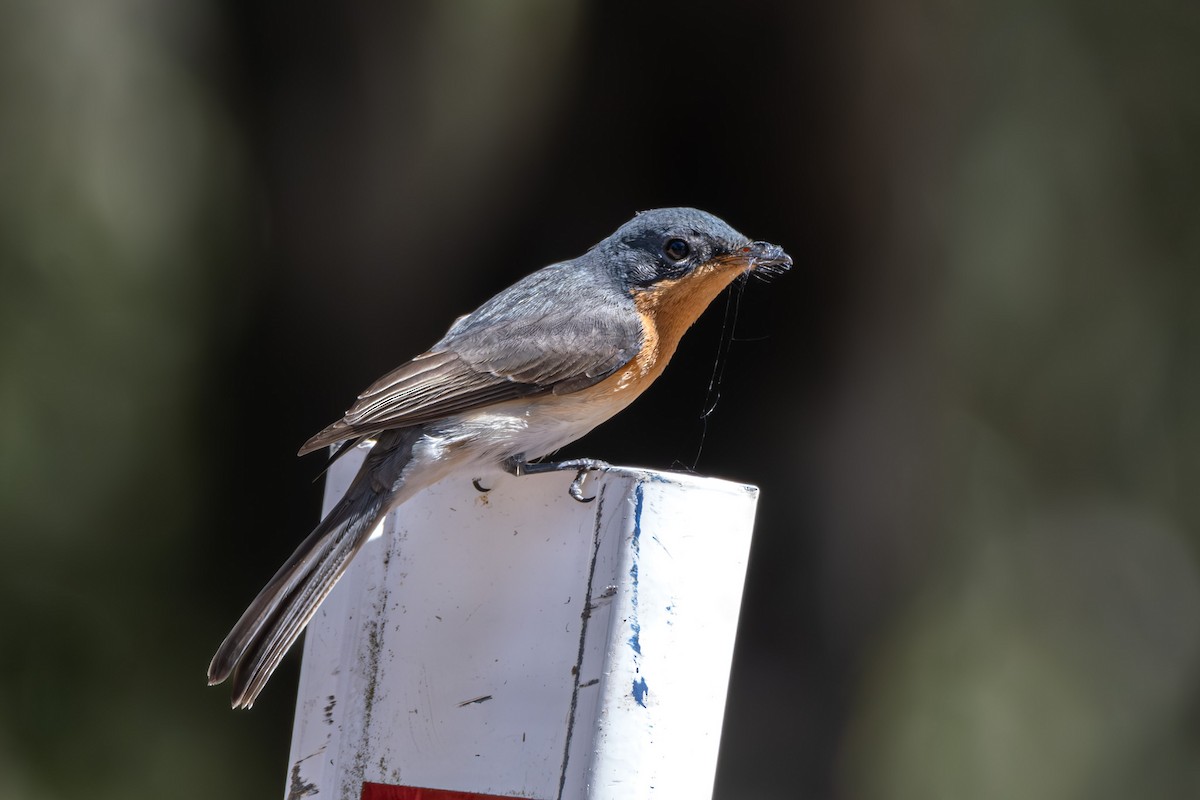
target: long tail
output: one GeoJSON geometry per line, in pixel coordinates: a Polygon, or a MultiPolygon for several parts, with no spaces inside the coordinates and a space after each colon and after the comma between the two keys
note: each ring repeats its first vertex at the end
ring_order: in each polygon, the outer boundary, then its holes
{"type": "Polygon", "coordinates": [[[399,486],[404,468],[412,458],[412,445],[421,432],[418,427],[384,432],[371,450],[347,492],[255,598],[216,652],[207,672],[209,685],[221,683],[232,675],[232,707],[250,707],[282,659],[389,508],[399,486]]]}

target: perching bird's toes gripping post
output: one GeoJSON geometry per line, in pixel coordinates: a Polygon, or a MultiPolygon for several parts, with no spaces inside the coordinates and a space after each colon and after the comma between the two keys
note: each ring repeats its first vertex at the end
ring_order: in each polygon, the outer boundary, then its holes
{"type": "MultiPolygon", "coordinates": [[[[580,800],[707,797],[711,794],[732,652],[757,496],[755,487],[683,475],[617,468],[589,477],[586,489],[597,501],[583,505],[567,495],[571,473],[499,478],[488,493],[479,493],[463,478],[438,483],[391,513],[310,623],[305,641],[286,799],[314,797],[344,800],[451,800],[496,797],[580,800]]],[[[357,451],[333,465],[326,489],[326,511],[344,490],[362,458],[357,451]]]]}

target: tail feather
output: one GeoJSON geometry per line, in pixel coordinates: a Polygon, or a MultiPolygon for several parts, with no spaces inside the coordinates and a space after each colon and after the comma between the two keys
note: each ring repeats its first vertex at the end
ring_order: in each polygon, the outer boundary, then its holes
{"type": "Polygon", "coordinates": [[[209,685],[221,683],[230,676],[250,646],[263,632],[269,622],[271,609],[287,596],[311,573],[314,563],[328,548],[331,540],[344,520],[335,520],[332,512],[304,541],[255,598],[223,642],[214,656],[208,670],[209,685]]]}
{"type": "Polygon", "coordinates": [[[285,563],[254,600],[216,652],[208,669],[209,685],[220,683],[232,675],[233,707],[250,707],[284,656],[387,511],[403,471],[411,457],[411,446],[418,432],[411,430],[390,431],[376,443],[345,495],[285,563]]]}
{"type": "Polygon", "coordinates": [[[250,707],[284,656],[296,640],[383,516],[382,497],[375,495],[373,503],[324,545],[309,574],[275,605],[259,636],[252,641],[232,673],[233,707],[250,707]]]}

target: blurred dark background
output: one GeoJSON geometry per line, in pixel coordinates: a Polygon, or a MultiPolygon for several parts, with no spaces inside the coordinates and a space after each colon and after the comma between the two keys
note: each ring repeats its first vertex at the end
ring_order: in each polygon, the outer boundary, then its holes
{"type": "Polygon", "coordinates": [[[690,335],[664,379],[629,411],[565,452],[651,467],[691,466],[702,441],[698,471],[763,487],[723,742],[718,798],[1187,798],[1200,796],[1200,314],[1200,6],[1190,0],[777,3],[422,2],[395,4],[165,0],[9,0],[0,7],[0,790],[4,798],[278,798],[284,783],[297,662],[291,657],[251,713],[230,712],[225,688],[204,687],[207,659],[246,603],[317,518],[319,459],[292,455],[379,374],[434,342],[452,319],[535,267],[578,254],[641,208],[688,204],[715,212],[749,235],[785,245],[798,266],[771,286],[752,282],[743,296],[716,411],[704,429],[699,417],[722,338],[722,299],[690,335]]]}

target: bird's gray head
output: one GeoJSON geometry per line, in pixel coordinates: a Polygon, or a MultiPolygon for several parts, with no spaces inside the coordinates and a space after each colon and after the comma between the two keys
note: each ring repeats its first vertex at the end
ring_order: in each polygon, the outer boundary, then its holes
{"type": "Polygon", "coordinates": [[[751,240],[714,215],[692,208],[666,208],[641,212],[593,248],[592,252],[602,257],[619,283],[630,291],[647,288],[661,282],[682,278],[703,266],[718,261],[738,261],[746,271],[757,270],[767,274],[777,274],[791,267],[791,259],[778,246],[751,240]]]}

